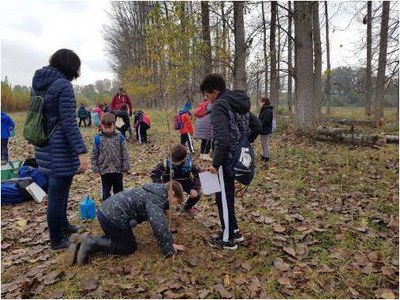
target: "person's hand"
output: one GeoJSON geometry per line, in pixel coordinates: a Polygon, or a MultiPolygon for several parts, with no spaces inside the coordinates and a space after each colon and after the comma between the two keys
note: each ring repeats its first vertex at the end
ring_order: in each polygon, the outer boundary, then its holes
{"type": "Polygon", "coordinates": [[[95,175],[99,177],[101,176],[100,172],[95,172],[95,175]]]}
{"type": "Polygon", "coordinates": [[[191,191],[190,189],[190,197],[192,198],[196,198],[198,196],[198,192],[196,190],[192,189],[191,191]]]}
{"type": "Polygon", "coordinates": [[[212,166],[210,166],[207,168],[207,172],[208,171],[213,174],[219,173],[218,172],[218,170],[212,166]]]}
{"type": "Polygon", "coordinates": [[[83,173],[88,169],[89,165],[88,161],[85,154],[80,154],[79,157],[80,165],[77,171],[79,172],[77,173],[83,173]]]}
{"type": "Polygon", "coordinates": [[[179,251],[183,251],[185,250],[185,246],[184,245],[174,244],[173,245],[174,251],[179,252],[179,251]]]}

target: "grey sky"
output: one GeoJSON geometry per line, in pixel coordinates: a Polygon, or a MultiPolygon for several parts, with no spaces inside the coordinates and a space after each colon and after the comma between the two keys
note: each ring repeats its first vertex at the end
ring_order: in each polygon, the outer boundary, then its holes
{"type": "MultiPolygon", "coordinates": [[[[100,79],[108,78],[113,80],[113,74],[110,68],[104,51],[105,45],[101,34],[103,25],[109,23],[105,11],[111,4],[107,1],[52,1],[8,0],[0,2],[1,50],[1,79],[7,76],[12,85],[19,84],[30,86],[32,76],[35,70],[47,64],[50,55],[60,48],[71,48],[80,56],[82,62],[81,75],[74,84],[88,84],[100,79]]],[[[353,21],[352,25],[342,31],[336,30],[331,36],[332,68],[348,64],[356,65],[360,58],[354,56],[354,42],[359,39],[365,29],[362,25],[361,16],[353,21]]],[[[352,16],[351,14],[341,13],[330,20],[334,25],[342,28],[346,27],[352,16]]],[[[322,29],[322,44],[325,45],[324,34],[324,29],[322,29]]]]}

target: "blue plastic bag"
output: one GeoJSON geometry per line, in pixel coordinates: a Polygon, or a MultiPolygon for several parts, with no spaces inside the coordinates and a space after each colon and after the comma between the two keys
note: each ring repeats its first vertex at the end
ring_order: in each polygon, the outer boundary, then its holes
{"type": "Polygon", "coordinates": [[[96,215],[96,207],[95,203],[93,199],[92,200],[88,194],[80,203],[80,214],[82,219],[84,220],[91,219],[95,219],[96,215]]]}

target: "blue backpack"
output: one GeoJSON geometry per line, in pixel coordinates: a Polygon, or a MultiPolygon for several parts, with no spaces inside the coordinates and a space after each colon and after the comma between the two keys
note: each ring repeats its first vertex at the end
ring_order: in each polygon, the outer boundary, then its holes
{"type": "Polygon", "coordinates": [[[93,111],[91,113],[91,118],[94,125],[96,127],[100,126],[101,122],[99,116],[99,114],[97,112],[93,111]]]}
{"type": "MultiPolygon", "coordinates": [[[[94,143],[96,147],[99,151],[100,148],[101,142],[101,134],[97,134],[94,138],[94,143]]],[[[125,139],[123,135],[121,134],[119,134],[120,144],[121,146],[124,143],[125,139]]]]}

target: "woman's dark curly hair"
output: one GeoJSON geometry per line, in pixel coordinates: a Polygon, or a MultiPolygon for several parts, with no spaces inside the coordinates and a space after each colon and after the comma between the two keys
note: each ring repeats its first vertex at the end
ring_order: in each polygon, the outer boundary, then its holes
{"type": "Polygon", "coordinates": [[[66,76],[68,80],[72,81],[74,79],[78,78],[80,74],[79,74],[81,63],[79,56],[73,51],[69,49],[60,49],[53,54],[50,58],[49,62],[51,67],[57,68],[58,70],[66,76]]]}

